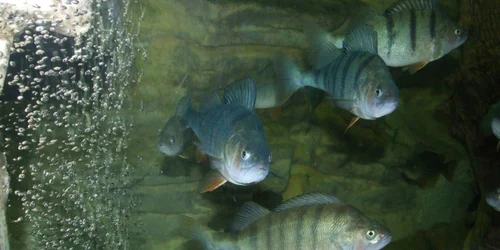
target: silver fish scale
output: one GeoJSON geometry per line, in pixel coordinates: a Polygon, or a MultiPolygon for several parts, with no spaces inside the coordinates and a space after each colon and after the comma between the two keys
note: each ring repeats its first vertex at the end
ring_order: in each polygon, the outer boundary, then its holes
{"type": "Polygon", "coordinates": [[[316,82],[319,88],[324,90],[330,94],[332,98],[339,99],[353,99],[357,96],[359,80],[363,72],[367,67],[376,57],[376,55],[366,52],[358,51],[347,53],[337,59],[326,67],[316,72],[316,82]]]}
{"type": "MultiPolygon", "coordinates": [[[[225,143],[229,140],[230,136],[233,135],[236,129],[241,129],[242,127],[235,128],[235,124],[248,117],[252,120],[256,119],[255,114],[244,107],[239,105],[227,104],[222,104],[202,113],[198,113],[188,112],[187,119],[188,124],[201,142],[202,147],[202,151],[212,156],[221,156],[223,152],[225,143]]],[[[247,127],[243,129],[252,128],[256,128],[255,122],[249,123],[245,122],[240,124],[247,127]]]]}

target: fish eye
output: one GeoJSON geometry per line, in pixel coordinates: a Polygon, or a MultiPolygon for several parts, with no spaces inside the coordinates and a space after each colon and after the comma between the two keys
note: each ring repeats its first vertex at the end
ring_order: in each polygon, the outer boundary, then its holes
{"type": "Polygon", "coordinates": [[[460,35],[461,34],[461,30],[460,29],[456,29],[455,32],[456,35],[460,35]]]}
{"type": "Polygon", "coordinates": [[[249,152],[248,154],[244,149],[241,154],[241,158],[244,160],[247,160],[250,156],[249,152]]]}
{"type": "Polygon", "coordinates": [[[168,141],[170,144],[174,144],[175,142],[175,137],[170,137],[168,140],[168,141]]]}
{"type": "Polygon", "coordinates": [[[382,92],[380,89],[376,89],[375,92],[376,96],[379,97],[381,96],[382,92]]]}
{"type": "Polygon", "coordinates": [[[369,239],[373,239],[375,236],[375,231],[373,230],[368,230],[366,233],[367,238],[369,239]]]}

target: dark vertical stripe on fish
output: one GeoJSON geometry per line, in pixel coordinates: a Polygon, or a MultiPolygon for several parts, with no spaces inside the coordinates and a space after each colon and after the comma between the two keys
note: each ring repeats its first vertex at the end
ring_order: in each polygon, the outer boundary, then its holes
{"type": "Polygon", "coordinates": [[[410,13],[410,38],[412,51],[415,52],[416,50],[416,14],[415,10],[411,10],[410,13]]]}
{"type": "Polygon", "coordinates": [[[313,217],[312,228],[312,235],[313,239],[312,244],[313,244],[312,249],[317,249],[318,235],[318,229],[319,223],[322,217],[322,212],[325,207],[324,205],[320,205],[315,208],[313,217]]]}
{"type": "Polygon", "coordinates": [[[334,88],[336,80],[336,76],[342,60],[338,60],[334,63],[332,63],[332,66],[330,71],[332,71],[332,73],[330,79],[327,79],[327,81],[325,84],[326,89],[330,90],[332,91],[328,93],[334,93],[334,88]]]}
{"type": "Polygon", "coordinates": [[[329,66],[322,68],[326,70],[324,70],[324,75],[323,80],[321,84],[322,84],[322,88],[326,88],[327,82],[329,78],[329,76],[331,72],[331,70],[333,63],[331,63],[328,65],[329,66]]]}
{"type": "Polygon", "coordinates": [[[265,220],[266,222],[266,228],[264,229],[266,233],[266,245],[267,249],[273,249],[272,246],[272,233],[276,230],[271,230],[272,226],[272,224],[274,216],[269,216],[267,220],[265,220]]]}
{"type": "Polygon", "coordinates": [[[387,15],[386,18],[386,28],[388,37],[387,44],[387,57],[389,58],[391,53],[392,47],[394,43],[395,36],[394,27],[394,23],[393,16],[391,15],[387,15]]]}
{"type": "Polygon", "coordinates": [[[360,64],[358,70],[355,75],[354,82],[353,90],[356,91],[357,91],[359,83],[359,79],[361,74],[369,64],[369,63],[375,59],[378,55],[370,54],[367,56],[366,56],[360,64]]]}
{"type": "MultiPolygon", "coordinates": [[[[230,128],[232,128],[236,125],[235,124],[239,122],[248,116],[252,115],[254,113],[250,112],[246,112],[246,110],[244,111],[238,110],[238,113],[235,114],[231,122],[229,124],[230,128]]],[[[225,131],[224,131],[225,133],[227,132],[225,131]]]]}
{"type": "Polygon", "coordinates": [[[286,225],[285,223],[287,218],[285,217],[287,216],[280,216],[278,217],[280,225],[279,228],[279,242],[280,246],[284,246],[286,241],[285,237],[286,225]],[[283,218],[284,217],[286,218],[283,218]]]}
{"type": "Polygon", "coordinates": [[[257,227],[258,223],[253,223],[253,225],[250,225],[250,235],[249,237],[251,249],[258,249],[258,244],[257,240],[258,240],[257,234],[258,232],[257,227]]]}
{"type": "Polygon", "coordinates": [[[436,25],[436,13],[434,9],[431,10],[430,25],[430,36],[432,40],[434,40],[436,33],[435,27],[436,25]]]}
{"type": "Polygon", "coordinates": [[[297,218],[298,224],[296,230],[296,243],[297,249],[302,249],[301,242],[302,244],[302,237],[303,225],[305,217],[304,216],[307,211],[307,210],[303,208],[298,211],[298,214],[297,218]]]}
{"type": "Polygon", "coordinates": [[[340,85],[341,83],[341,88],[340,93],[337,94],[341,96],[342,97],[346,96],[344,94],[346,83],[346,79],[348,72],[351,67],[352,62],[353,64],[354,59],[356,59],[359,53],[360,52],[356,51],[345,55],[349,56],[348,57],[347,61],[344,65],[343,72],[342,70],[342,75],[340,85]]]}

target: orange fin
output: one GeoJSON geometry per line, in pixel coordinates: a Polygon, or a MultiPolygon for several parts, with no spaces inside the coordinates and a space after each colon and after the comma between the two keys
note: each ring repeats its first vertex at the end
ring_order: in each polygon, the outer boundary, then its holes
{"type": "Polygon", "coordinates": [[[215,170],[211,170],[203,179],[200,185],[200,190],[199,188],[200,193],[203,193],[212,191],[216,189],[227,182],[227,181],[219,172],[215,170]]]}
{"type": "Polygon", "coordinates": [[[403,71],[408,70],[410,74],[414,74],[419,70],[423,68],[424,66],[428,64],[428,62],[419,62],[408,66],[404,68],[403,67],[403,71]]]}
{"type": "Polygon", "coordinates": [[[207,161],[207,155],[203,152],[197,147],[195,153],[195,159],[198,164],[203,163],[207,161]]]}
{"type": "Polygon", "coordinates": [[[360,118],[356,116],[352,118],[352,119],[345,130],[344,133],[346,133],[348,129],[354,125],[360,118]]]}
{"type": "Polygon", "coordinates": [[[279,107],[276,107],[273,112],[272,115],[276,117],[280,115],[282,109],[280,105],[279,107]]]}
{"type": "Polygon", "coordinates": [[[497,152],[500,150],[500,140],[497,145],[497,150],[496,148],[497,152]]]}

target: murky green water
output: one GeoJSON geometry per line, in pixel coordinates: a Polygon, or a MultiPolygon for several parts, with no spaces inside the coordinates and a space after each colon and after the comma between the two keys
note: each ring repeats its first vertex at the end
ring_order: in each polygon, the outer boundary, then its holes
{"type": "MultiPolygon", "coordinates": [[[[198,162],[196,148],[188,139],[196,139],[196,135],[185,133],[186,144],[179,156],[170,157],[161,153],[156,146],[161,128],[173,114],[180,98],[190,92],[196,104],[208,91],[221,90],[234,81],[249,76],[260,86],[276,82],[273,61],[277,52],[287,54],[303,69],[309,68],[307,60],[308,47],[303,24],[311,20],[333,34],[344,29],[359,4],[348,1],[276,1],[140,0],[94,0],[92,6],[91,29],[78,39],[58,33],[49,24],[33,22],[15,37],[4,87],[0,100],[0,129],[5,139],[9,175],[11,179],[7,215],[11,249],[193,249],[198,247],[194,241],[180,237],[176,217],[186,215],[214,230],[226,230],[241,205],[252,200],[269,210],[300,194],[318,192],[335,196],[386,226],[392,232],[392,241],[385,249],[399,249],[410,246],[414,249],[462,249],[475,217],[479,199],[474,192],[474,180],[465,145],[450,134],[450,122],[439,113],[439,107],[454,94],[449,85],[442,84],[461,63],[461,50],[456,50],[412,75],[393,67],[390,71],[399,90],[399,106],[394,112],[380,119],[359,121],[345,133],[345,129],[353,115],[333,105],[328,99],[310,102],[308,89],[297,91],[277,112],[273,109],[257,109],[272,154],[271,171],[265,180],[254,185],[240,186],[228,183],[212,192],[200,194],[197,187],[210,168],[210,162],[198,162]]],[[[458,16],[458,1],[442,1],[441,6],[453,16],[458,16]]],[[[378,11],[384,10],[393,1],[364,1],[378,11]]]]}

